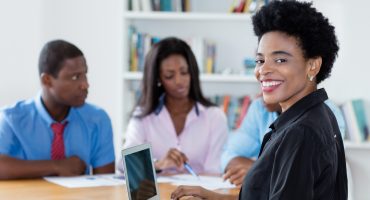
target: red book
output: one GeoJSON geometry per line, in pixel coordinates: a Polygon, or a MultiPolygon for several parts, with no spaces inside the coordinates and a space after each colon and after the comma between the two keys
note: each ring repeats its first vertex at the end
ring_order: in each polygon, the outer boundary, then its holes
{"type": "Polygon", "coordinates": [[[234,10],[235,13],[241,13],[245,10],[244,9],[246,2],[245,0],[241,0],[239,4],[234,10]]]}
{"type": "Polygon", "coordinates": [[[239,117],[236,123],[236,128],[238,129],[240,126],[243,120],[247,113],[250,103],[250,101],[251,101],[249,96],[245,96],[243,100],[239,117]]]}

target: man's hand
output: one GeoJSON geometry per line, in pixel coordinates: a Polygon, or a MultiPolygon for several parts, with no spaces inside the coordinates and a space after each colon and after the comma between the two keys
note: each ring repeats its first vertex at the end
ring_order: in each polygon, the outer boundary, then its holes
{"type": "Polygon", "coordinates": [[[73,176],[80,175],[84,173],[86,168],[86,164],[80,158],[76,156],[71,156],[71,157],[61,160],[56,160],[55,163],[55,168],[58,176],[73,176]]]}
{"type": "Polygon", "coordinates": [[[61,160],[23,160],[14,158],[4,155],[0,155],[0,179],[8,179],[31,178],[38,178],[46,176],[69,176],[80,175],[84,173],[86,166],[84,162],[79,158],[77,156],[73,156],[67,159],[61,160]]]}
{"type": "Polygon", "coordinates": [[[225,180],[229,179],[230,183],[231,183],[239,187],[242,185],[244,178],[252,165],[254,162],[254,161],[248,158],[244,157],[235,157],[229,162],[226,168],[225,173],[223,176],[224,180],[225,180]]]}

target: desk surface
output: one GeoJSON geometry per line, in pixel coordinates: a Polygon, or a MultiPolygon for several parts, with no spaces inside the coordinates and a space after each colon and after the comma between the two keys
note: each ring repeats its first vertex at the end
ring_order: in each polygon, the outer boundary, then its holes
{"type": "MultiPolygon", "coordinates": [[[[50,199],[57,200],[96,200],[124,200],[128,199],[125,185],[117,186],[96,187],[84,188],[66,188],[46,181],[42,179],[35,179],[31,180],[20,180],[0,181],[0,199],[10,199],[15,200],[19,199],[36,200],[50,199]]],[[[176,186],[161,183],[159,184],[161,200],[169,200],[171,192],[176,188],[176,186]]],[[[238,189],[232,189],[234,190],[221,191],[224,193],[234,194],[238,194],[238,189]]]]}

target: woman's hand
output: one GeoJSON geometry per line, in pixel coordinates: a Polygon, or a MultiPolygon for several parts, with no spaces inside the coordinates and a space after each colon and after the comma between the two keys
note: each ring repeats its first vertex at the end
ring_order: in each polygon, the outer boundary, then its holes
{"type": "Polygon", "coordinates": [[[205,189],[199,186],[179,186],[171,195],[171,199],[174,200],[178,200],[182,197],[186,196],[190,196],[194,197],[190,199],[203,199],[216,200],[221,198],[222,196],[222,195],[212,191],[208,190],[205,189]]]}
{"type": "Polygon", "coordinates": [[[167,153],[165,157],[155,163],[155,168],[158,169],[165,169],[173,167],[175,167],[179,170],[182,170],[183,168],[184,162],[187,162],[188,160],[188,159],[185,154],[178,150],[174,148],[171,148],[167,153]]]}

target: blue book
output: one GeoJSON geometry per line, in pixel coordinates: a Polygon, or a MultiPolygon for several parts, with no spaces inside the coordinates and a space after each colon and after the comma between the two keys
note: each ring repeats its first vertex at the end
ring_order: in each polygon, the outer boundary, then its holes
{"type": "Polygon", "coordinates": [[[227,116],[229,130],[231,130],[235,129],[235,127],[237,116],[238,111],[239,103],[238,97],[234,96],[232,96],[230,100],[229,109],[228,107],[227,116]]]}
{"type": "Polygon", "coordinates": [[[365,110],[364,101],[361,99],[355,99],[357,100],[352,100],[352,104],[354,111],[358,128],[360,132],[361,138],[362,142],[363,141],[367,140],[369,133],[367,120],[365,110]]]}
{"type": "Polygon", "coordinates": [[[144,34],[142,33],[138,33],[137,48],[138,65],[138,71],[143,71],[144,65],[144,34]]]}
{"type": "Polygon", "coordinates": [[[160,10],[163,11],[172,11],[172,5],[171,0],[160,0],[160,10]]]}

